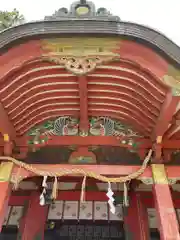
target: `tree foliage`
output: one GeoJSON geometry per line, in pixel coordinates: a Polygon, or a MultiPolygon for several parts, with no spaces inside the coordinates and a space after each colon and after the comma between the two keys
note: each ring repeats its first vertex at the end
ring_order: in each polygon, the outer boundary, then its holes
{"type": "Polygon", "coordinates": [[[24,22],[24,16],[22,14],[21,15],[17,9],[12,10],[14,11],[0,11],[0,31],[1,31],[7,28],[18,25],[24,22]]]}

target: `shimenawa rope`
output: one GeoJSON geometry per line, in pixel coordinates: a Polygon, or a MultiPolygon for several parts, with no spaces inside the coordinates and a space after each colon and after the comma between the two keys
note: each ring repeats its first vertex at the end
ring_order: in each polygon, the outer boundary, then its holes
{"type": "Polygon", "coordinates": [[[109,182],[114,183],[123,183],[139,177],[145,170],[148,164],[151,159],[152,154],[152,150],[149,150],[149,152],[145,159],[144,160],[141,167],[135,172],[130,174],[126,176],[116,177],[108,177],[95,173],[95,172],[77,168],[71,169],[67,169],[63,168],[58,171],[53,172],[49,171],[45,171],[36,169],[35,167],[30,164],[27,164],[16,159],[11,157],[4,156],[0,157],[0,160],[5,160],[13,162],[16,165],[27,170],[28,171],[32,172],[37,175],[42,176],[44,176],[55,177],[55,178],[67,175],[75,174],[79,174],[87,177],[91,177],[101,181],[109,183],[109,182]]]}

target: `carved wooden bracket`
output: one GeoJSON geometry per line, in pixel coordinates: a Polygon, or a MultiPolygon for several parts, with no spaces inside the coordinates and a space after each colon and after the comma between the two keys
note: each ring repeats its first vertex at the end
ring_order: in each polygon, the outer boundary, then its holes
{"type": "Polygon", "coordinates": [[[117,46],[120,42],[115,39],[105,38],[58,38],[60,39],[45,40],[42,42],[43,58],[47,61],[55,62],[57,64],[61,64],[69,71],[75,75],[84,75],[94,70],[97,66],[110,61],[119,60],[120,56],[116,52],[117,46]]]}
{"type": "MultiPolygon", "coordinates": [[[[154,178],[138,178],[138,180],[140,180],[143,184],[148,185],[153,185],[154,184],[153,179],[154,178]]],[[[178,180],[179,182],[179,179],[177,178],[168,178],[168,183],[169,185],[173,185],[177,183],[178,180]]]]}
{"type": "Polygon", "coordinates": [[[170,65],[168,71],[166,75],[164,75],[162,79],[164,83],[170,87],[171,87],[171,89],[174,97],[175,96],[180,96],[180,70],[170,65]]]}
{"type": "Polygon", "coordinates": [[[107,62],[113,61],[118,59],[116,54],[112,54],[108,53],[107,54],[101,55],[81,56],[52,56],[45,58],[45,60],[56,63],[57,64],[64,65],[65,68],[69,71],[75,75],[83,75],[88,74],[88,73],[93,71],[97,66],[107,62]]]}

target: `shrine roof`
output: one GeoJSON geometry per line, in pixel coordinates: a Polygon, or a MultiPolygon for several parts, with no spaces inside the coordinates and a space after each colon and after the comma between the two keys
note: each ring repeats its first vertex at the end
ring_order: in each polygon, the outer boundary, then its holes
{"type": "Polygon", "coordinates": [[[153,29],[146,26],[140,25],[135,23],[122,21],[118,16],[113,16],[107,9],[103,8],[96,9],[95,5],[91,2],[83,2],[79,1],[72,4],[69,10],[65,8],[61,8],[57,11],[51,16],[46,16],[43,21],[38,21],[30,22],[10,28],[0,33],[0,52],[7,48],[20,43],[29,39],[45,38],[50,37],[58,37],[65,36],[65,34],[72,35],[70,34],[84,35],[91,34],[107,36],[119,36],[130,39],[134,39],[138,42],[144,44],[158,52],[158,54],[161,54],[169,60],[179,65],[180,63],[180,48],[173,42],[161,33],[153,29]],[[85,11],[86,5],[89,10],[81,15],[81,12],[85,11]],[[80,9],[78,13],[79,7],[80,9]]]}

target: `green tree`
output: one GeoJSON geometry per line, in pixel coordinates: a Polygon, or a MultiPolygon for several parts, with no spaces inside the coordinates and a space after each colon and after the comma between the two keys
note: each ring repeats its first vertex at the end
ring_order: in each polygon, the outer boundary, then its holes
{"type": "Polygon", "coordinates": [[[8,12],[10,11],[0,11],[0,31],[1,31],[7,28],[18,25],[24,22],[24,16],[20,14],[18,10],[17,9],[13,9],[15,10],[8,12]]]}

